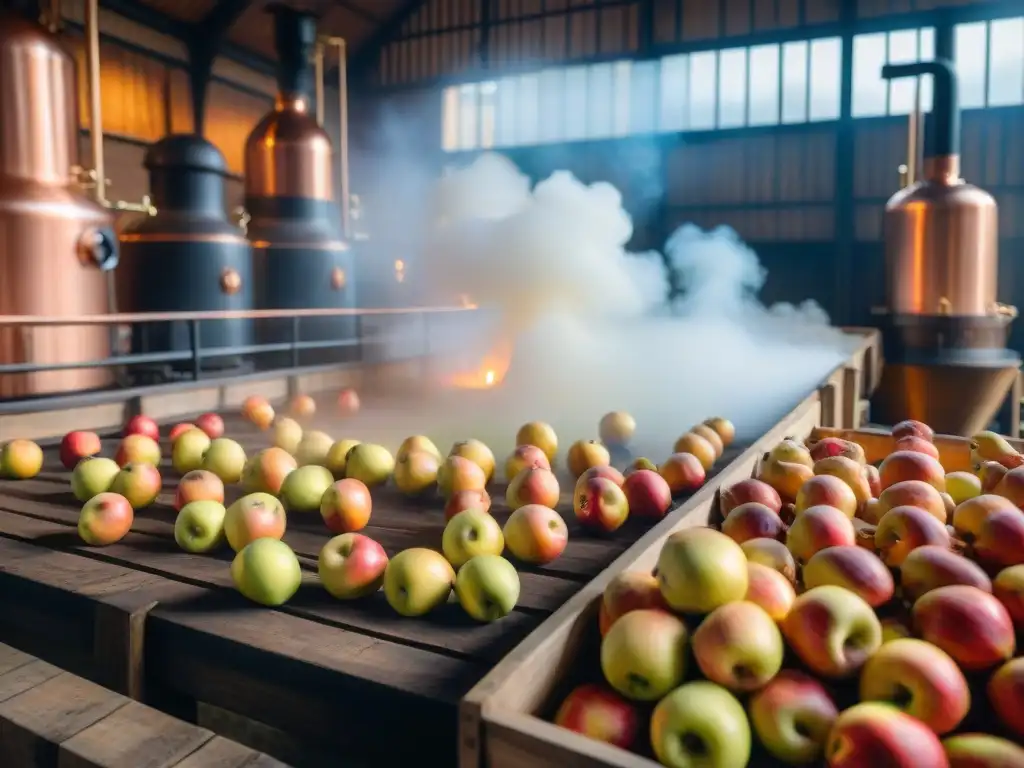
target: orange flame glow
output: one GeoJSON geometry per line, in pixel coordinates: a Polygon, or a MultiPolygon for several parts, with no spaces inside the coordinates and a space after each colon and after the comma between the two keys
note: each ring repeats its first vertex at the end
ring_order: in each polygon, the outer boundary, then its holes
{"type": "Polygon", "coordinates": [[[512,343],[504,340],[499,342],[473,367],[467,370],[457,372],[449,377],[448,382],[450,386],[465,389],[488,389],[500,384],[506,375],[511,363],[513,348],[512,343]]]}

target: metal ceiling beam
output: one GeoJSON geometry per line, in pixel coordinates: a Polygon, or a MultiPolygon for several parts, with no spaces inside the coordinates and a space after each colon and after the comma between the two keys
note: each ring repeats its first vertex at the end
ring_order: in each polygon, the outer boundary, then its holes
{"type": "Polygon", "coordinates": [[[334,5],[344,9],[363,20],[376,26],[385,23],[385,19],[369,11],[346,0],[335,0],[334,5]]]}

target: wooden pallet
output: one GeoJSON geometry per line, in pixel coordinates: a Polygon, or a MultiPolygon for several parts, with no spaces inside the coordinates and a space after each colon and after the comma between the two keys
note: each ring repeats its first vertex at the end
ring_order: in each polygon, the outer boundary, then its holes
{"type": "Polygon", "coordinates": [[[7,645],[0,645],[0,764],[7,768],[186,768],[288,768],[284,763],[219,736],[208,730],[174,718],[7,645]]]}
{"type": "Polygon", "coordinates": [[[879,333],[871,329],[848,329],[861,335],[863,341],[848,360],[829,375],[820,387],[726,467],[679,510],[649,531],[568,601],[503,660],[465,697],[460,708],[460,768],[562,768],[566,766],[654,768],[654,761],[553,725],[552,709],[574,685],[574,675],[583,665],[597,669],[597,613],[601,596],[612,577],[626,570],[650,571],[654,567],[665,539],[676,530],[708,524],[719,489],[750,476],[764,452],[787,436],[804,438],[823,423],[836,429],[860,427],[863,410],[859,404],[880,382],[882,365],[879,333]]]}
{"type": "MultiPolygon", "coordinates": [[[[0,481],[0,594],[14,606],[0,615],[0,636],[130,696],[233,715],[243,722],[238,738],[251,731],[244,723],[269,725],[275,735],[273,752],[301,765],[303,755],[339,753],[385,764],[399,764],[429,755],[445,765],[455,763],[458,701],[509,651],[648,530],[649,525],[635,520],[613,535],[598,538],[579,531],[571,509],[571,492],[564,492],[560,509],[571,527],[567,551],[548,567],[521,567],[522,597],[514,613],[497,623],[473,623],[456,604],[421,619],[402,618],[386,605],[382,592],[364,601],[342,603],[330,597],[317,581],[315,559],[330,536],[319,517],[291,515],[285,540],[297,552],[304,569],[304,584],[295,598],[281,609],[269,610],[247,602],[234,590],[229,571],[231,552],[201,557],[182,552],[173,541],[172,491],[176,481],[166,466],[165,491],[153,507],[137,512],[131,533],[115,545],[99,548],[84,546],[75,534],[80,504],[70,495],[69,476],[48,446],[44,471],[32,481],[0,481]]],[[[372,523],[365,531],[391,554],[413,546],[439,547],[444,520],[440,502],[412,503],[390,489],[375,491],[372,523]]],[[[268,436],[226,414],[228,433],[252,452],[268,445],[268,436]]],[[[373,426],[388,418],[368,408],[345,427],[345,434],[374,440],[373,426]]],[[[492,512],[501,523],[507,518],[503,485],[494,484],[492,512]]],[[[103,455],[113,455],[118,439],[104,439],[103,455]]],[[[229,488],[229,501],[242,494],[238,488],[229,488]]],[[[736,451],[722,458],[725,467],[736,451]]]]}

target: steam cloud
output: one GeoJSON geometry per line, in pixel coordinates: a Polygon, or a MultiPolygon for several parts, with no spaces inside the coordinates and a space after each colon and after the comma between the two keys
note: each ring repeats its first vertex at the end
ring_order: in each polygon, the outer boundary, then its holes
{"type": "Polygon", "coordinates": [[[741,438],[759,435],[809,393],[845,358],[855,341],[829,325],[825,312],[813,302],[764,306],[756,297],[767,275],[756,256],[728,227],[706,232],[687,224],[670,236],[664,253],[631,254],[625,250],[633,225],[616,188],[604,182],[586,186],[567,172],[558,172],[535,186],[504,156],[486,153],[466,168],[449,173],[438,182],[433,198],[436,228],[426,239],[418,272],[429,280],[437,298],[463,292],[481,308],[469,329],[464,315],[442,325],[432,321],[432,347],[448,353],[446,374],[479,366],[482,355],[502,339],[513,342],[514,354],[502,386],[481,392],[448,393],[427,415],[418,413],[421,431],[443,440],[474,436],[487,441],[500,457],[510,450],[517,427],[535,418],[552,423],[565,445],[576,439],[597,438],[597,421],[609,410],[627,410],[638,420],[634,452],[661,461],[678,436],[710,415],[722,415],[734,421],[741,438]]]}

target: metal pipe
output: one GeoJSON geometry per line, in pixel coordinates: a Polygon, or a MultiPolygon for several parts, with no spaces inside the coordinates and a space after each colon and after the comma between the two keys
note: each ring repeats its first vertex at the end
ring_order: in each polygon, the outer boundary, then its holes
{"type": "Polygon", "coordinates": [[[87,43],[87,76],[89,100],[90,133],[93,168],[95,175],[95,194],[97,201],[103,205],[107,205],[102,119],[100,54],[99,17],[99,0],[86,0],[85,24],[87,43]]]}
{"type": "Polygon", "coordinates": [[[317,95],[317,120],[322,127],[324,120],[324,64],[325,48],[330,45],[338,50],[339,133],[338,153],[339,165],[339,192],[342,220],[342,233],[345,240],[351,240],[351,200],[349,170],[349,147],[347,81],[347,55],[346,40],[338,37],[322,37],[318,45],[314,61],[316,69],[317,95]]]}
{"type": "Polygon", "coordinates": [[[51,34],[56,34],[60,32],[62,23],[62,18],[60,0],[50,0],[46,21],[46,27],[51,34]]]}

